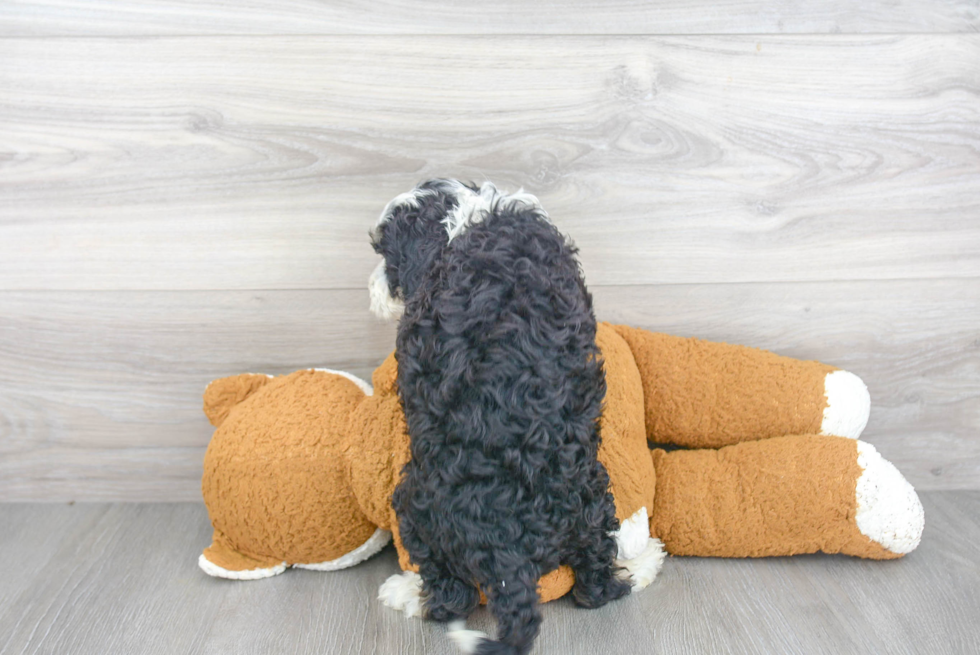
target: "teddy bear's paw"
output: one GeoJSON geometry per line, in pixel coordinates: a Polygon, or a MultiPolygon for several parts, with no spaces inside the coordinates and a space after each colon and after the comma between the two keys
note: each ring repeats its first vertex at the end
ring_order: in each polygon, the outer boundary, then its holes
{"type": "Polygon", "coordinates": [[[855,520],[861,533],[891,552],[904,555],[915,549],[919,544],[924,527],[924,511],[920,501],[912,486],[893,465],[882,457],[871,444],[858,440],[857,445],[858,454],[857,463],[863,470],[857,482],[855,491],[857,507],[855,520]]]}
{"type": "Polygon", "coordinates": [[[407,571],[400,574],[391,575],[380,587],[378,598],[387,606],[404,612],[407,617],[416,617],[421,616],[422,612],[421,594],[422,590],[422,579],[418,573],[407,571]]]}
{"type": "Polygon", "coordinates": [[[271,567],[242,570],[229,570],[214,563],[207,559],[204,554],[200,554],[198,562],[199,566],[206,574],[215,577],[236,580],[255,580],[275,576],[285,571],[287,567],[286,561],[271,567]]]}
{"type": "Polygon", "coordinates": [[[857,375],[843,370],[836,370],[827,374],[824,382],[827,405],[824,410],[821,425],[821,434],[857,439],[867,425],[870,411],[870,395],[866,386],[857,375]]]}
{"type": "Polygon", "coordinates": [[[663,542],[655,538],[650,538],[642,552],[630,559],[617,559],[615,563],[622,569],[619,574],[621,579],[631,581],[634,591],[642,589],[652,583],[661,569],[666,555],[663,542]]]}
{"type": "Polygon", "coordinates": [[[350,552],[334,560],[316,563],[298,563],[293,565],[294,568],[306,569],[320,571],[335,571],[351,567],[370,558],[384,548],[392,540],[392,532],[378,528],[367,541],[350,552]]]}

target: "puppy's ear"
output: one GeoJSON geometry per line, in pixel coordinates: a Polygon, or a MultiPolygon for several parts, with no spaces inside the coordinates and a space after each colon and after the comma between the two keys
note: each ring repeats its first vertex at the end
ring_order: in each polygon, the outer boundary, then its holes
{"type": "Polygon", "coordinates": [[[443,222],[447,214],[455,205],[455,197],[436,193],[421,193],[411,202],[393,207],[388,216],[376,229],[372,237],[372,244],[375,250],[385,258],[384,269],[391,297],[403,301],[412,297],[418,289],[425,275],[432,267],[448,243],[448,235],[443,222]]]}

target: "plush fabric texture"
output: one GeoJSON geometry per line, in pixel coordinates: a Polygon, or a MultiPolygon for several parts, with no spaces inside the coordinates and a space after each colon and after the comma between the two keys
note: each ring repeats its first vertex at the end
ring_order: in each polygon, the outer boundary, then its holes
{"type": "Polygon", "coordinates": [[[717,448],[735,443],[792,434],[815,434],[820,432],[823,411],[827,403],[824,391],[824,378],[836,368],[814,361],[801,361],[752,348],[660,334],[617,324],[615,329],[629,345],[642,379],[647,432],[650,442],[674,444],[690,448],[717,448]]]}
{"type": "Polygon", "coordinates": [[[212,540],[212,545],[204,550],[204,555],[210,562],[230,571],[245,571],[259,569],[263,569],[282,564],[283,560],[270,556],[264,556],[258,555],[251,557],[242,553],[229,543],[227,538],[219,531],[215,530],[212,540]]]}
{"type": "Polygon", "coordinates": [[[349,416],[364,394],[354,383],[342,377],[315,371],[301,371],[267,381],[227,412],[214,403],[215,398],[235,398],[256,385],[254,377],[226,379],[208,396],[214,416],[225,415],[214,435],[205,456],[202,492],[217,535],[216,543],[228,545],[238,553],[257,560],[293,563],[317,563],[335,559],[351,551],[350,544],[360,545],[374,533],[375,526],[361,510],[348,482],[343,453],[348,444],[347,422],[335,418],[349,416]]]}
{"type": "Polygon", "coordinates": [[[603,356],[607,389],[601,421],[602,437],[598,458],[605,466],[610,478],[609,488],[615,500],[616,516],[622,523],[643,506],[647,509],[648,515],[652,514],[656,477],[647,445],[643,404],[642,381],[628,344],[609,323],[598,323],[596,341],[603,356]]]}
{"type": "Polygon", "coordinates": [[[391,353],[372,375],[373,395],[365,398],[356,406],[350,416],[347,429],[352,436],[345,451],[345,457],[349,463],[350,483],[362,511],[376,526],[389,530],[395,530],[397,525],[391,505],[391,497],[403,467],[410,457],[409,444],[404,415],[395,388],[397,364],[391,353]]]}
{"type": "Polygon", "coordinates": [[[656,502],[651,522],[652,532],[664,542],[670,554],[724,557],[758,557],[820,552],[849,554],[878,560],[899,557],[861,534],[855,522],[856,508],[855,487],[862,470],[857,461],[857,441],[848,438],[807,435],[778,437],[762,441],[745,442],[715,450],[652,451],[657,474],[656,502]]]}
{"type": "MultiPolygon", "coordinates": [[[[651,531],[675,555],[750,557],[824,551],[881,559],[900,557],[860,533],[856,525],[857,482],[862,473],[856,440],[810,434],[761,438],[775,431],[787,434],[792,426],[821,424],[822,402],[793,403],[793,412],[780,407],[764,420],[767,429],[751,442],[757,402],[698,406],[708,396],[697,388],[697,380],[670,371],[691,358],[691,352],[702,352],[701,374],[723,386],[737,382],[738,376],[711,370],[711,363],[746,359],[748,370],[772,370],[774,355],[740,347],[692,341],[599,323],[596,336],[604,361],[608,389],[602,417],[603,442],[597,455],[608,471],[618,519],[630,518],[641,506],[648,510],[651,531]],[[683,422],[689,438],[711,442],[709,428],[728,421],[744,426],[712,441],[743,441],[718,450],[648,451],[646,438],[651,419],[643,406],[657,396],[675,399],[659,407],[710,415],[700,423],[689,416],[683,422]],[[653,389],[650,379],[660,380],[661,390],[653,389]]],[[[215,380],[205,392],[205,412],[217,428],[206,455],[202,490],[215,531],[212,545],[204,551],[204,558],[227,571],[246,571],[290,564],[329,562],[354,550],[371,537],[376,527],[393,530],[402,568],[412,568],[399,542],[390,498],[410,449],[395,385],[397,366],[392,355],[373,373],[374,395],[367,395],[343,375],[307,370],[279,377],[249,374],[215,380]]],[[[754,392],[769,397],[802,382],[805,393],[832,367],[788,360],[775,367],[792,375],[768,375],[769,386],[754,392]]],[[[572,571],[564,566],[540,578],[538,592],[543,602],[562,596],[572,588],[572,571]]],[[[894,494],[894,488],[872,479],[882,495],[894,494]]],[[[921,505],[917,515],[898,518],[916,521],[921,535],[921,505]]]]}
{"type": "Polygon", "coordinates": [[[204,412],[213,426],[219,427],[227,417],[231,409],[257,391],[271,380],[270,376],[259,374],[243,374],[217,380],[208,385],[204,395],[204,412]]]}

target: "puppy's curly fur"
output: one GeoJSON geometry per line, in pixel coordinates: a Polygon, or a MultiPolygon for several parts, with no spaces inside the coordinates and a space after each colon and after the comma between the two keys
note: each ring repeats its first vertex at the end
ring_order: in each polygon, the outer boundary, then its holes
{"type": "Polygon", "coordinates": [[[372,278],[372,306],[381,316],[402,314],[397,333],[398,386],[411,442],[411,459],[393,496],[402,542],[420,570],[425,615],[439,621],[459,621],[475,610],[481,588],[498,623],[498,641],[476,639],[476,653],[528,653],[539,629],[538,578],[565,563],[575,572],[574,599],[580,606],[597,607],[630,592],[630,585],[617,577],[613,561],[618,547],[610,533],[619,528],[606,470],[597,458],[600,411],[606,388],[602,363],[595,341],[596,323],[574,248],[549,220],[532,195],[502,196],[490,183],[479,187],[450,180],[432,180],[395,199],[385,210],[372,237],[375,250],[385,258],[372,278]]]}

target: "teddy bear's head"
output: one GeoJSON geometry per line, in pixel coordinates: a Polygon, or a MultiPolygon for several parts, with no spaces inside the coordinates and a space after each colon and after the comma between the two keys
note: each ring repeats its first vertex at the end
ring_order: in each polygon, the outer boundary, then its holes
{"type": "MultiPolygon", "coordinates": [[[[371,387],[352,376],[319,370],[305,370],[278,377],[248,374],[224,378],[210,384],[205,394],[204,410],[216,430],[205,455],[202,491],[216,534],[221,536],[229,551],[263,562],[272,559],[287,565],[302,565],[315,568],[345,568],[365,559],[388,541],[378,534],[379,526],[361,509],[350,482],[350,462],[346,452],[358,446],[348,426],[348,418],[354,415],[356,407],[371,393],[371,387]],[[368,543],[379,544],[376,548],[362,549],[368,543]]],[[[221,567],[236,566],[234,561],[213,562],[221,567]]]]}

